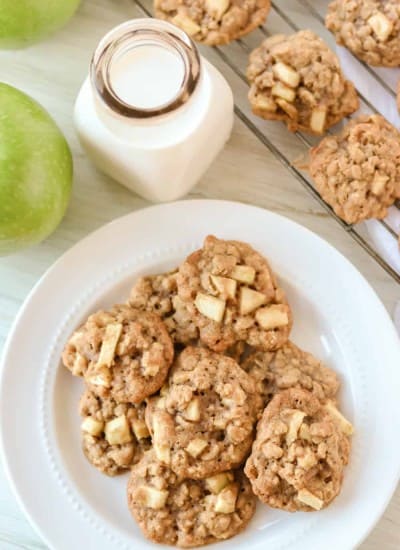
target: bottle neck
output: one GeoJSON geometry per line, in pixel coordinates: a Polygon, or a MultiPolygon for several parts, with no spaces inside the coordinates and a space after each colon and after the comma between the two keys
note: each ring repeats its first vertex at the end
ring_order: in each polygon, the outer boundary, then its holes
{"type": "Polygon", "coordinates": [[[115,115],[127,119],[150,119],[171,113],[187,103],[198,85],[201,71],[200,57],[196,47],[192,41],[183,31],[164,21],[148,19],[136,19],[116,27],[101,40],[94,54],[91,65],[90,77],[92,89],[102,104],[115,115]]]}

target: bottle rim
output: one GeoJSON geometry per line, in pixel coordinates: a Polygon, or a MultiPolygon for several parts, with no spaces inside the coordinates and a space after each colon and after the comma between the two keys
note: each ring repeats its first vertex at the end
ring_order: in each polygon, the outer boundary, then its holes
{"type": "Polygon", "coordinates": [[[201,65],[200,56],[196,46],[189,36],[182,30],[168,22],[149,18],[131,20],[116,27],[103,37],[95,51],[91,61],[90,70],[90,78],[92,86],[100,100],[114,113],[124,117],[141,119],[155,117],[170,113],[188,102],[199,82],[201,71],[201,65]],[[168,101],[160,105],[149,108],[144,108],[130,104],[120,97],[113,86],[111,70],[113,60],[123,52],[142,45],[155,45],[168,49],[178,55],[184,66],[184,76],[177,93],[168,101]]]}

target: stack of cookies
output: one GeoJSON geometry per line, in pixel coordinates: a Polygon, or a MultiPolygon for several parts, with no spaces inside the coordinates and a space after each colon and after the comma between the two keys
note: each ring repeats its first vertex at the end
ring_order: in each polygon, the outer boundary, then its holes
{"type": "Polygon", "coordinates": [[[173,272],[143,277],[137,281],[126,304],[93,314],[70,338],[63,353],[63,363],[74,375],[83,377],[86,387],[80,403],[83,450],[89,461],[104,474],[113,475],[130,470],[128,486],[128,506],[146,537],[156,542],[190,547],[230,538],[245,528],[255,511],[256,497],[269,506],[289,511],[315,511],[327,506],[340,492],[344,468],[348,460],[352,427],[338,410],[336,400],[339,384],[336,374],[289,340],[292,323],[291,308],[266,259],[248,245],[238,241],[224,241],[209,235],[201,249],[194,252],[173,272]]]}

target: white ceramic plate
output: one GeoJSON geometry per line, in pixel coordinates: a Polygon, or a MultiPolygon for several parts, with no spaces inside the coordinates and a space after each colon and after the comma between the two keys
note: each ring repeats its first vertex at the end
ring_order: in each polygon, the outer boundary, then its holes
{"type": "Polygon", "coordinates": [[[322,512],[292,514],[276,511],[260,505],[250,526],[235,539],[212,546],[220,549],[343,550],[354,548],[368,533],[383,512],[397,484],[400,466],[400,367],[399,342],[387,313],[368,284],[349,262],[328,244],[304,228],[271,212],[237,203],[198,200],[151,207],[124,217],[102,228],[76,245],[55,264],[36,286],[22,308],[11,332],[5,350],[0,392],[1,441],[8,473],[23,508],[49,546],[57,550],[80,548],[101,550],[157,548],[145,540],[128,513],[125,494],[126,476],[110,479],[100,474],[86,462],[81,451],[77,405],[83,382],[71,376],[58,361],[68,335],[90,312],[124,299],[138,274],[156,272],[172,268],[201,243],[207,233],[247,241],[269,257],[287,292],[294,311],[293,341],[317,355],[338,371],[343,384],[340,399],[345,413],[355,425],[356,433],[342,492],[330,507],[322,512]]]}

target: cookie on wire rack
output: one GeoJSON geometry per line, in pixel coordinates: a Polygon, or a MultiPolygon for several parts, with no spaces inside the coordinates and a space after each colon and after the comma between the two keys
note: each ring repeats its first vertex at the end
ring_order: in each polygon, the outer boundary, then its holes
{"type": "Polygon", "coordinates": [[[182,29],[194,40],[210,45],[226,44],[249,33],[265,22],[270,9],[270,0],[155,0],[154,5],[156,17],[169,21],[182,29]]]}
{"type": "Polygon", "coordinates": [[[264,40],[261,45],[250,54],[247,76],[250,83],[249,99],[253,112],[257,115],[268,120],[280,120],[286,123],[290,131],[300,130],[319,135],[324,134],[327,129],[358,109],[359,103],[357,93],[352,83],[344,77],[338,59],[321,38],[311,31],[305,30],[289,36],[275,35],[264,40]]]}
{"type": "Polygon", "coordinates": [[[317,189],[322,197],[333,209],[337,215],[347,223],[352,224],[371,218],[382,219],[387,215],[388,208],[400,197],[400,132],[380,115],[362,115],[348,123],[338,135],[325,137],[317,146],[311,149],[309,169],[317,189]]]}
{"type": "Polygon", "coordinates": [[[326,20],[326,26],[334,35],[338,44],[345,46],[357,57],[371,66],[400,67],[400,3],[396,0],[335,0],[329,4],[326,20]]]}

